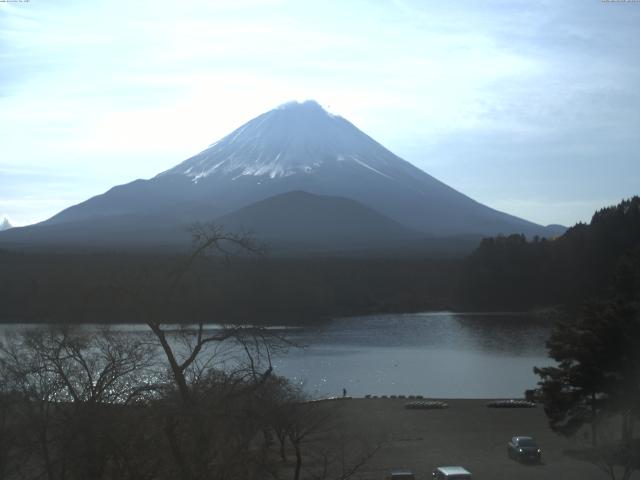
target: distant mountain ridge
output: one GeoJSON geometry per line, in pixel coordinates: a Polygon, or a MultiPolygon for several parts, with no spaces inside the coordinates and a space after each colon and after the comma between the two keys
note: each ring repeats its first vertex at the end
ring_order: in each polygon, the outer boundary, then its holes
{"type": "MultiPolygon", "coordinates": [[[[351,218],[350,224],[364,223],[373,233],[368,237],[371,244],[382,245],[387,239],[403,237],[410,231],[425,237],[441,237],[465,235],[478,236],[517,233],[554,237],[559,232],[485,206],[460,193],[395,155],[342,117],[328,113],[315,101],[289,103],[256,117],[198,154],[148,180],[139,180],[112,188],[108,192],[66,209],[45,222],[25,229],[14,229],[10,239],[14,242],[28,241],[46,243],[46,232],[54,226],[60,241],[67,235],[70,242],[88,234],[80,231],[98,223],[109,224],[109,233],[102,240],[113,239],[117,244],[126,245],[128,237],[140,241],[130,220],[135,217],[140,232],[158,230],[147,239],[151,243],[166,242],[156,224],[169,225],[176,231],[194,221],[220,219],[236,225],[228,219],[244,217],[246,223],[257,225],[277,242],[290,243],[287,237],[303,219],[292,214],[288,219],[281,216],[276,220],[277,210],[263,205],[254,208],[267,213],[259,218],[245,210],[232,217],[234,213],[270,198],[293,192],[304,192],[321,198],[306,203],[322,210],[330,203],[329,197],[354,201],[363,208],[350,210],[352,214],[364,215],[361,219],[351,218]],[[390,235],[391,220],[399,234],[390,235]],[[267,228],[270,218],[274,226],[267,228]]],[[[287,210],[295,212],[294,196],[284,196],[274,203],[287,210]]],[[[336,216],[332,229],[343,229],[348,226],[336,216]]],[[[0,243],[10,238],[7,234],[0,236],[0,243]]]]}

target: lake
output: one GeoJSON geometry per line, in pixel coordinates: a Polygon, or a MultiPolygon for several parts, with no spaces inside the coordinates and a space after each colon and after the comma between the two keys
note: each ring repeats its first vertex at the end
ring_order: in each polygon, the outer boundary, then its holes
{"type": "Polygon", "coordinates": [[[303,349],[294,349],[274,362],[275,372],[303,385],[312,396],[342,395],[342,389],[346,387],[348,395],[359,396],[367,395],[417,394],[441,398],[483,398],[522,397],[525,389],[534,388],[538,379],[532,370],[534,366],[551,365],[546,353],[545,344],[552,327],[552,321],[521,314],[485,314],[438,312],[427,313],[382,315],[336,319],[326,326],[294,330],[289,333],[295,341],[308,345],[303,349]]]}
{"type": "MultiPolygon", "coordinates": [[[[350,396],[415,394],[440,398],[496,398],[523,397],[524,390],[536,387],[537,378],[532,371],[534,366],[544,366],[552,363],[546,356],[545,342],[550,334],[552,322],[543,318],[522,314],[429,312],[425,313],[377,315],[336,319],[323,326],[288,328],[284,331],[289,338],[305,348],[293,348],[273,360],[274,371],[300,385],[313,397],[340,396],[344,387],[350,396]]],[[[116,325],[115,329],[153,339],[147,327],[143,325],[116,325]]],[[[234,355],[221,349],[217,353],[221,367],[233,361],[234,355]]],[[[21,325],[0,325],[0,332],[14,331],[21,325]]],[[[89,331],[96,326],[84,326],[89,331]]]]}

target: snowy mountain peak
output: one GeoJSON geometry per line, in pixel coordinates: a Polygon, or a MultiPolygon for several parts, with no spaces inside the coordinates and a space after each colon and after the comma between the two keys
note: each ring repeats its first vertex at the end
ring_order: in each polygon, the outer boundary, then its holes
{"type": "Polygon", "coordinates": [[[5,217],[0,224],[0,231],[8,230],[9,229],[13,227],[7,218],[5,217]]]}
{"type": "Polygon", "coordinates": [[[388,170],[392,163],[406,163],[380,145],[343,118],[329,113],[313,100],[288,102],[251,120],[202,152],[160,175],[184,175],[197,183],[208,177],[223,177],[236,180],[242,177],[260,177],[259,181],[298,175],[309,175],[330,168],[335,175],[344,170],[346,165],[365,170],[367,174],[374,174],[391,179],[394,173],[388,170]]]}
{"type": "Polygon", "coordinates": [[[310,99],[301,102],[297,101],[290,101],[283,104],[278,107],[277,106],[277,110],[297,111],[303,110],[321,112],[328,115],[328,113],[317,101],[310,99]]]}

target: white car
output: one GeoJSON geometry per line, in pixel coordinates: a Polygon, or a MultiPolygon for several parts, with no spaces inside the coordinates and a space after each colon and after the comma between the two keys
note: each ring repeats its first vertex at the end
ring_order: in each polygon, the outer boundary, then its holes
{"type": "Polygon", "coordinates": [[[439,467],[432,473],[434,480],[462,480],[471,479],[472,477],[471,473],[463,467],[457,466],[446,466],[442,467],[439,467]]]}

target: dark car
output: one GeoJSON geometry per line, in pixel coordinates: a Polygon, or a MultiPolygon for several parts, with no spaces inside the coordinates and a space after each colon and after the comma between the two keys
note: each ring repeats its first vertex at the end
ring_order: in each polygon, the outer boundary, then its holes
{"type": "Polygon", "coordinates": [[[387,477],[386,475],[386,480],[415,480],[415,474],[411,470],[404,468],[394,468],[389,471],[387,477]]]}
{"type": "Polygon", "coordinates": [[[507,453],[509,458],[515,459],[524,462],[530,462],[539,463],[541,460],[542,450],[534,439],[530,436],[522,436],[521,435],[512,437],[511,441],[507,445],[507,453]]]}

